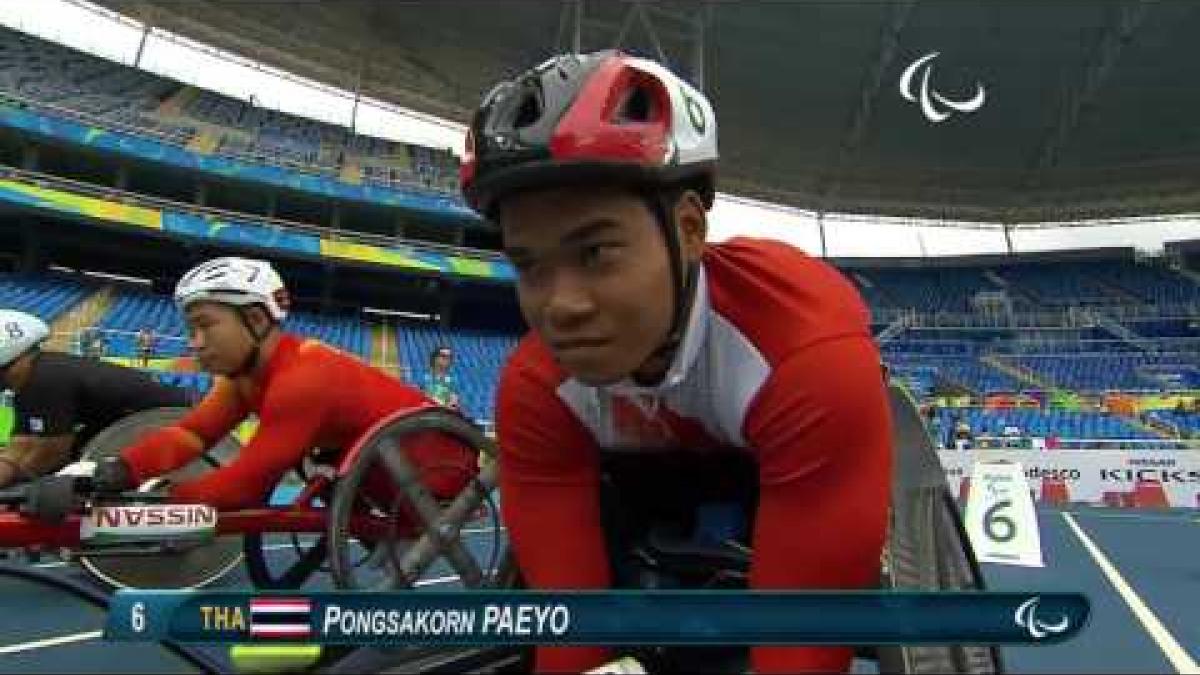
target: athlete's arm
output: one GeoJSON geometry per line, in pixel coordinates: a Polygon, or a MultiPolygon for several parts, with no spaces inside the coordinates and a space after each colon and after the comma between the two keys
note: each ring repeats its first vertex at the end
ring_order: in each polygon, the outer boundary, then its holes
{"type": "Polygon", "coordinates": [[[73,459],[70,454],[75,438],[73,434],[49,436],[18,435],[11,438],[8,445],[0,450],[0,489],[18,480],[35,478],[50,473],[67,464],[73,459]]]}
{"type": "MultiPolygon", "coordinates": [[[[744,430],[748,443],[757,450],[760,468],[760,500],[753,541],[754,556],[750,583],[753,589],[846,589],[875,587],[880,577],[882,549],[886,533],[891,479],[891,422],[886,393],[879,371],[879,355],[866,337],[832,339],[810,346],[781,363],[752,403],[744,430]]],[[[758,647],[752,651],[753,672],[845,671],[853,658],[849,648],[798,648],[758,647]]]]}
{"type": "MultiPolygon", "coordinates": [[[[509,364],[502,376],[498,391],[497,426],[499,445],[501,512],[524,579],[534,589],[586,589],[610,587],[611,577],[598,503],[599,473],[596,445],[587,432],[555,393],[553,386],[525,368],[509,364]]],[[[537,649],[535,671],[539,672],[582,672],[610,659],[606,649],[591,647],[537,649]]]]}
{"type": "Polygon", "coordinates": [[[75,442],[75,426],[77,422],[77,381],[64,377],[48,377],[32,378],[17,394],[14,404],[14,424],[9,444],[0,454],[0,486],[22,479],[31,479],[55,471],[74,459],[70,454],[75,442]]]}
{"type": "Polygon", "coordinates": [[[191,462],[230,433],[249,413],[232,380],[224,377],[216,377],[212,388],[196,407],[175,424],[148,434],[122,452],[123,457],[129,465],[132,475],[138,482],[167,473],[191,462]]]}
{"type": "Polygon", "coordinates": [[[325,423],[328,397],[339,395],[329,387],[330,373],[324,371],[322,363],[314,360],[310,363],[300,364],[276,376],[265,396],[259,416],[259,425],[253,437],[238,453],[235,460],[194,480],[179,484],[172,489],[172,500],[205,503],[223,510],[231,510],[262,505],[277,482],[314,447],[320,430],[325,423]]]}

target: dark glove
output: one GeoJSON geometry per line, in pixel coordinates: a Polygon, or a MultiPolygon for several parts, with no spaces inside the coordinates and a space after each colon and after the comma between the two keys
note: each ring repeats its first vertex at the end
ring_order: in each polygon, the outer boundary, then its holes
{"type": "Polygon", "coordinates": [[[95,491],[100,494],[113,494],[130,490],[136,487],[131,469],[126,461],[121,456],[108,456],[98,461],[92,480],[95,491]]]}

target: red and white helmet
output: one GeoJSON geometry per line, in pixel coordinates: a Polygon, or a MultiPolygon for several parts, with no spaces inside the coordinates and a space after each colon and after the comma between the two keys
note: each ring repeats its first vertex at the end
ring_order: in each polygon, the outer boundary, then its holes
{"type": "Polygon", "coordinates": [[[717,150],[717,123],[712,107],[704,95],[660,64],[613,50],[590,54],[558,56],[494,88],[484,99],[468,132],[461,181],[466,202],[482,214],[491,216],[499,197],[520,189],[597,182],[628,183],[632,185],[685,184],[695,189],[710,208],[714,197],[717,150]]]}
{"type": "Polygon", "coordinates": [[[265,306],[272,319],[280,323],[286,316],[289,303],[289,297],[281,277],[267,261],[236,257],[222,257],[205,262],[192,269],[179,280],[173,297],[180,310],[185,310],[190,304],[200,301],[210,301],[242,307],[260,304],[265,306]]]}

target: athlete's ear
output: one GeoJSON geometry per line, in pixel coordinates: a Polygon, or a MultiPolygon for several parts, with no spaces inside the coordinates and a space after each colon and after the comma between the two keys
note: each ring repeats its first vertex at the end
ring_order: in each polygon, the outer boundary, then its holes
{"type": "Polygon", "coordinates": [[[691,190],[685,190],[675,205],[675,219],[679,229],[681,249],[685,258],[691,262],[697,262],[701,259],[707,236],[707,225],[706,210],[703,202],[698,194],[691,190]]]}
{"type": "Polygon", "coordinates": [[[255,305],[249,309],[249,318],[254,328],[256,333],[260,334],[265,332],[271,327],[273,323],[269,314],[265,307],[261,305],[255,305]]]}

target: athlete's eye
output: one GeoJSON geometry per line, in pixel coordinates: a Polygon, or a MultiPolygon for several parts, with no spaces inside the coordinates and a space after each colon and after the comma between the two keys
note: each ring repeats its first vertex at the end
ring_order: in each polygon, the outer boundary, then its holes
{"type": "Polygon", "coordinates": [[[615,261],[622,247],[618,244],[614,242],[599,242],[584,246],[581,251],[581,262],[586,267],[598,267],[615,261]]]}

